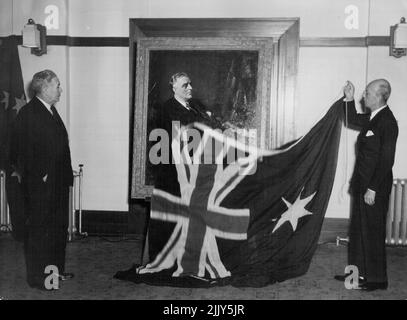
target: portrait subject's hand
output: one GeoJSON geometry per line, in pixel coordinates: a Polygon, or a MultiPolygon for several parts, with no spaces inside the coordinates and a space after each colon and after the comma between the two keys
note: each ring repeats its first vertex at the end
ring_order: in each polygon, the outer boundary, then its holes
{"type": "Polygon", "coordinates": [[[42,178],[45,183],[47,180],[48,174],[47,174],[42,178]]]}
{"type": "Polygon", "coordinates": [[[224,121],[224,126],[226,129],[237,130],[238,130],[238,127],[231,123],[232,122],[227,121],[225,123],[224,121]]]}
{"type": "Polygon", "coordinates": [[[11,177],[17,177],[19,183],[21,184],[21,175],[16,171],[14,171],[11,175],[11,177]]]}
{"type": "Polygon", "coordinates": [[[350,101],[354,100],[354,96],[355,88],[353,84],[349,81],[347,81],[344,87],[343,91],[347,101],[350,101]]]}
{"type": "Polygon", "coordinates": [[[372,190],[368,189],[367,188],[366,194],[365,192],[364,199],[365,203],[371,206],[374,205],[375,201],[375,196],[376,192],[372,190]]]}

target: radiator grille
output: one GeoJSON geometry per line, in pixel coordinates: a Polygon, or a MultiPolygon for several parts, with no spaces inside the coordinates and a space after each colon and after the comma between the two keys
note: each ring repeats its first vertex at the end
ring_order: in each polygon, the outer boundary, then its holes
{"type": "Polygon", "coordinates": [[[407,246],[407,208],[406,196],[407,190],[406,185],[407,179],[395,179],[393,183],[392,191],[390,197],[389,208],[387,217],[386,228],[386,245],[400,245],[407,246]]]}
{"type": "Polygon", "coordinates": [[[7,231],[11,230],[11,224],[8,209],[6,194],[6,174],[4,171],[0,170],[0,231],[7,231]]]}
{"type": "MultiPolygon", "coordinates": [[[[68,238],[70,242],[73,238],[73,236],[77,233],[77,229],[76,225],[79,224],[79,236],[88,235],[82,232],[82,194],[81,189],[83,173],[82,166],[84,165],[80,164],[78,172],[74,171],[74,185],[70,189],[69,200],[69,215],[68,238]],[[79,207],[79,220],[77,224],[75,215],[77,210],[77,207],[79,207]]],[[[10,219],[6,191],[6,173],[0,169],[0,231],[7,232],[12,230],[11,220],[10,219]]]]}

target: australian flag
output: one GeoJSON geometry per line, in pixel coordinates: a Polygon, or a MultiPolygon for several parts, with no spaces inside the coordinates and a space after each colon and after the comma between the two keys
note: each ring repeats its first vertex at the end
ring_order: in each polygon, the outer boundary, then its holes
{"type": "Polygon", "coordinates": [[[259,287],[306,274],[315,251],[332,188],[336,169],[343,112],[341,99],[334,103],[324,117],[304,136],[285,148],[268,151],[245,145],[199,124],[195,124],[202,134],[200,146],[192,155],[193,159],[185,161],[190,153],[175,153],[174,150],[182,150],[182,146],[173,141],[172,145],[176,166],[180,193],[175,195],[164,190],[154,189],[151,201],[151,219],[148,232],[150,262],[146,265],[117,273],[115,278],[146,284],[194,287],[209,287],[217,285],[226,285],[259,287]],[[214,149],[210,141],[221,141],[223,147],[212,155],[223,160],[212,163],[203,162],[205,151],[214,149]],[[231,153],[238,156],[231,162],[225,160],[231,153]]]}
{"type": "Polygon", "coordinates": [[[24,90],[24,86],[18,51],[18,42],[16,36],[11,36],[0,39],[0,169],[6,169],[9,167],[8,158],[9,154],[10,134],[13,123],[19,111],[26,103],[26,99],[24,90]]]}

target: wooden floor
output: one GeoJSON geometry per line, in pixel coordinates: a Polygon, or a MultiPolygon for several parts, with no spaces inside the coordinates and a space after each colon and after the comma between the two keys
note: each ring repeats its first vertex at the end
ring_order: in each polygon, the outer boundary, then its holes
{"type": "Polygon", "coordinates": [[[67,250],[67,271],[75,273],[75,278],[62,283],[61,287],[58,291],[45,292],[30,288],[25,282],[25,266],[22,244],[15,241],[11,238],[10,234],[0,233],[0,299],[23,300],[39,299],[98,300],[133,300],[137,299],[150,300],[158,299],[171,300],[198,299],[202,300],[221,299],[233,300],[238,299],[253,300],[260,299],[275,300],[298,299],[407,299],[407,248],[388,248],[388,259],[389,289],[384,291],[364,292],[357,290],[347,290],[342,283],[333,279],[333,275],[343,273],[347,255],[345,246],[338,246],[334,243],[320,244],[307,274],[301,277],[261,288],[235,288],[230,286],[206,289],[159,287],[140,285],[113,279],[115,271],[127,269],[140,255],[140,241],[136,239],[107,238],[91,237],[69,243],[67,250]]]}

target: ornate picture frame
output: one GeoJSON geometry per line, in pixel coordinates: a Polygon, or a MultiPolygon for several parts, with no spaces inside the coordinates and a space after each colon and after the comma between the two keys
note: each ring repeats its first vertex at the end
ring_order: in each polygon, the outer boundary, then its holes
{"type": "MultiPolygon", "coordinates": [[[[161,93],[168,84],[166,80],[170,70],[184,71],[190,56],[210,57],[213,52],[218,59],[227,60],[229,56],[237,57],[254,56],[256,64],[254,79],[255,86],[251,85],[255,90],[254,116],[250,126],[257,129],[257,145],[262,148],[274,148],[293,138],[294,95],[295,81],[289,81],[292,71],[296,71],[298,55],[298,20],[288,21],[284,19],[278,23],[281,34],[264,34],[257,25],[257,31],[261,36],[257,36],[253,30],[248,34],[239,31],[238,27],[243,28],[250,20],[237,21],[229,19],[213,19],[212,27],[229,30],[231,26],[237,26],[233,32],[223,34],[215,33],[211,30],[202,33],[202,29],[197,28],[197,24],[208,26],[203,20],[211,19],[130,19],[130,65],[131,69],[130,82],[130,100],[132,116],[131,179],[131,188],[130,197],[135,199],[150,198],[154,185],[148,162],[148,134],[151,129],[152,100],[151,92],[159,86],[161,93]],[[163,63],[177,64],[179,55],[183,62],[181,70],[176,66],[166,67],[163,63]],[[162,79],[152,82],[150,78],[162,72],[160,68],[164,69],[162,79]],[[288,37],[292,26],[297,26],[295,37],[288,37]],[[170,55],[174,56],[173,60],[163,59],[157,64],[157,57],[165,57],[170,55]],[[295,44],[296,50],[290,50],[290,41],[295,44]],[[281,86],[290,85],[289,90],[281,86]],[[195,29],[187,24],[194,24],[195,29]],[[290,101],[291,96],[291,105],[287,108],[290,101]]],[[[195,74],[214,73],[218,72],[219,67],[214,67],[210,70],[195,63],[195,74]]],[[[264,22],[271,23],[268,18],[264,22]]],[[[199,92],[199,87],[195,89],[199,92]]]]}

